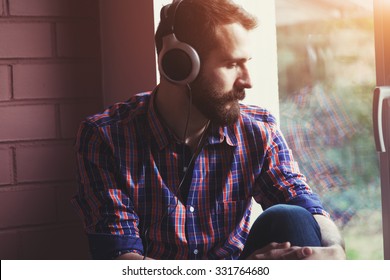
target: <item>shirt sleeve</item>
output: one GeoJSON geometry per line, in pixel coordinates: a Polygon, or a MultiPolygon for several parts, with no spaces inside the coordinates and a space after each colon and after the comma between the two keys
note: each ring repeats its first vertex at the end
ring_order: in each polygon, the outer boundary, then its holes
{"type": "Polygon", "coordinates": [[[83,122],[80,127],[76,140],[75,146],[77,163],[79,188],[77,193],[72,202],[84,220],[86,231],[88,235],[90,250],[93,258],[102,259],[107,259],[114,258],[123,252],[135,252],[143,255],[143,247],[138,228],[138,217],[134,210],[134,206],[131,198],[126,190],[126,184],[119,175],[113,159],[113,152],[109,144],[109,135],[108,128],[95,127],[87,122],[83,122]]]}
{"type": "Polygon", "coordinates": [[[254,189],[254,197],[256,201],[262,205],[263,209],[266,209],[273,205],[282,203],[296,205],[303,207],[313,214],[329,215],[324,209],[318,195],[314,194],[312,190],[306,181],[306,177],[300,173],[298,163],[294,160],[292,152],[288,146],[280,130],[275,123],[268,123],[266,141],[263,145],[264,149],[264,159],[262,169],[260,175],[257,179],[254,189]]]}

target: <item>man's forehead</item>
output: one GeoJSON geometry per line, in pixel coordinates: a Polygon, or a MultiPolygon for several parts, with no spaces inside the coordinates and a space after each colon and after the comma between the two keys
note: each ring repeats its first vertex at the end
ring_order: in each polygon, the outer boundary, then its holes
{"type": "Polygon", "coordinates": [[[216,32],[216,44],[210,54],[215,57],[218,57],[219,60],[225,60],[227,61],[239,59],[244,59],[248,60],[251,58],[250,43],[250,31],[246,30],[241,24],[236,23],[234,24],[222,25],[217,27],[216,32]]]}
{"type": "Polygon", "coordinates": [[[250,30],[247,30],[244,26],[239,23],[232,23],[228,24],[218,25],[215,30],[215,35],[218,41],[219,40],[225,41],[230,40],[242,40],[247,38],[249,33],[250,33],[250,30]]]}

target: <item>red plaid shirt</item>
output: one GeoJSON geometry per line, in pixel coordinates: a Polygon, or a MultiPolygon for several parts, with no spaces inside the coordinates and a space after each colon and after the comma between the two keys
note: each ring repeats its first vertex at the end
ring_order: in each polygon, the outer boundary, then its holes
{"type": "Polygon", "coordinates": [[[181,201],[178,187],[181,180],[183,164],[183,146],[175,140],[174,136],[159,120],[152,101],[154,95],[149,92],[136,95],[127,102],[118,103],[102,113],[90,117],[81,124],[76,143],[79,177],[79,191],[73,201],[83,217],[89,238],[92,255],[96,258],[112,258],[124,252],[134,252],[158,259],[237,259],[241,253],[250,229],[251,200],[252,196],[265,209],[275,204],[284,203],[299,205],[313,213],[326,215],[317,196],[311,191],[292,156],[291,152],[276,124],[273,116],[267,111],[258,107],[241,105],[241,115],[236,124],[226,127],[217,126],[211,123],[203,147],[195,161],[192,174],[188,181],[188,196],[185,201],[181,201]]]}

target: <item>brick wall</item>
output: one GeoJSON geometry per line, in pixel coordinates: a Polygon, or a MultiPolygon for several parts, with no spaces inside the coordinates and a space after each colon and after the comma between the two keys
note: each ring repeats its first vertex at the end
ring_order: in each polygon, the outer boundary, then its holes
{"type": "Polygon", "coordinates": [[[83,117],[101,110],[102,104],[99,25],[99,0],[0,0],[0,259],[88,259],[87,246],[80,221],[68,202],[76,189],[72,146],[77,127],[83,117]]]}

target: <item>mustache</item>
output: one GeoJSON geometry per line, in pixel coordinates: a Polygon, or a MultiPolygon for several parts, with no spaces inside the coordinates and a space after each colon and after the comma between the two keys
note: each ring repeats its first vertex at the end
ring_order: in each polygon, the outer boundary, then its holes
{"type": "Polygon", "coordinates": [[[245,98],[246,94],[245,89],[233,89],[228,96],[229,96],[229,101],[233,101],[238,100],[242,101],[245,98]]]}

